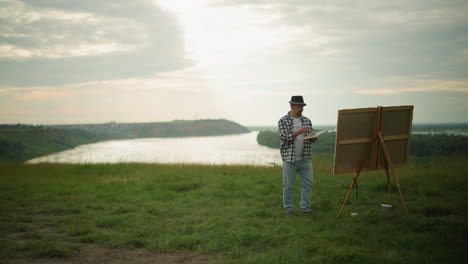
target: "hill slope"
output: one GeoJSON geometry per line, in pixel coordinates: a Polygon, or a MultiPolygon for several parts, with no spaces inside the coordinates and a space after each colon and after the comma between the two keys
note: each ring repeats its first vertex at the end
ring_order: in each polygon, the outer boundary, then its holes
{"type": "Polygon", "coordinates": [[[95,135],[87,131],[72,129],[71,130],[50,128],[41,126],[19,125],[10,126],[2,125],[0,128],[0,162],[21,162],[39,156],[72,148],[82,144],[93,143],[105,139],[105,138],[95,135]]]}

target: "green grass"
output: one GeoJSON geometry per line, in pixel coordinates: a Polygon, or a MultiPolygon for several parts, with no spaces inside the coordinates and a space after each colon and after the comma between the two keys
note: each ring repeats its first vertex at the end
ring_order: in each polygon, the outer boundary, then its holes
{"type": "MultiPolygon", "coordinates": [[[[387,213],[380,212],[380,203],[388,203],[384,173],[380,171],[362,173],[359,180],[359,197],[352,194],[340,220],[336,221],[336,215],[351,182],[352,174],[331,175],[332,156],[318,155],[314,159],[313,215],[284,215],[282,208],[282,176],[280,167],[175,165],[141,164],[61,165],[55,164],[21,165],[0,165],[0,259],[22,259],[65,258],[74,256],[85,243],[93,243],[108,248],[142,248],[157,252],[194,252],[215,254],[222,263],[461,263],[466,259],[468,232],[466,194],[468,190],[468,163],[466,158],[429,158],[412,160],[410,166],[396,169],[411,215],[406,216],[400,202],[397,189],[392,190],[396,207],[387,213]],[[359,216],[351,217],[350,212],[357,212],[359,216]]],[[[295,202],[300,199],[297,184],[295,202]]]]}

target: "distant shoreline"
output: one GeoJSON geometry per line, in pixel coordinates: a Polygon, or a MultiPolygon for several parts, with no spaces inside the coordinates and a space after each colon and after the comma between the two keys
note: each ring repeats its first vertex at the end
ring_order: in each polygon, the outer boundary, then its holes
{"type": "MultiPolygon", "coordinates": [[[[429,133],[440,133],[455,134],[464,135],[468,136],[468,122],[464,122],[460,123],[412,123],[412,134],[416,134],[420,132],[429,133]]],[[[277,131],[277,126],[247,126],[250,130],[255,131],[277,131]]],[[[336,125],[313,125],[314,128],[320,130],[329,130],[336,131],[336,125]]]]}
{"type": "Polygon", "coordinates": [[[161,138],[182,137],[211,136],[240,134],[250,132],[249,129],[235,122],[223,119],[207,119],[205,120],[178,120],[169,122],[147,123],[119,123],[113,122],[101,124],[75,125],[37,126],[19,124],[15,125],[0,125],[0,163],[14,163],[27,161],[33,158],[73,148],[77,146],[101,141],[110,140],[145,138],[161,138]]]}

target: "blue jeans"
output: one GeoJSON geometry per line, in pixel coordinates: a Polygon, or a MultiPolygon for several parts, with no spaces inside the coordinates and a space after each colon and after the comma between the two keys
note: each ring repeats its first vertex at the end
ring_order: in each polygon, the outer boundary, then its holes
{"type": "Polygon", "coordinates": [[[310,200],[311,200],[313,177],[312,164],[311,160],[300,160],[293,163],[283,161],[283,204],[285,211],[290,212],[294,211],[293,200],[293,192],[296,175],[299,173],[301,181],[301,198],[300,207],[301,211],[306,212],[311,212],[311,205],[310,200]]]}

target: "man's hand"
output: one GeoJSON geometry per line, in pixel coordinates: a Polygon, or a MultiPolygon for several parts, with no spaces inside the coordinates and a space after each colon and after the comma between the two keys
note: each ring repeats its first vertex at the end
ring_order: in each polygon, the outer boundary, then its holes
{"type": "Polygon", "coordinates": [[[307,127],[302,127],[296,132],[298,132],[298,136],[299,135],[307,132],[311,129],[307,127]]]}
{"type": "Polygon", "coordinates": [[[312,143],[315,143],[316,142],[318,138],[317,137],[309,139],[312,143]]]}
{"type": "Polygon", "coordinates": [[[297,137],[297,136],[307,132],[311,129],[307,127],[302,127],[299,129],[295,132],[294,132],[292,136],[293,136],[293,138],[297,137]]]}

